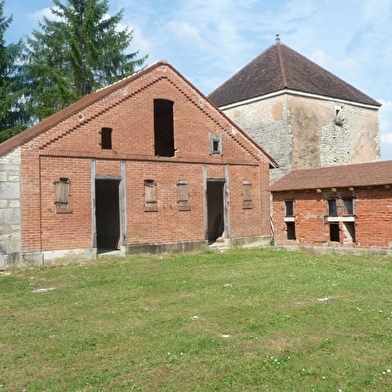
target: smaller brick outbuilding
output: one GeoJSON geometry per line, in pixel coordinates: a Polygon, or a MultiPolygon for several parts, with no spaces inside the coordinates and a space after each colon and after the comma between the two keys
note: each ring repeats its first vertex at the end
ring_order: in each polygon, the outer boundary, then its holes
{"type": "Polygon", "coordinates": [[[274,236],[276,245],[293,245],[319,247],[334,247],[368,249],[379,249],[391,254],[392,250],[392,161],[376,162],[314,169],[296,170],[291,172],[272,185],[270,189],[273,197],[274,236]]]}
{"type": "Polygon", "coordinates": [[[143,251],[187,250],[205,246],[217,240],[238,244],[270,238],[269,167],[276,164],[273,159],[166,61],[161,61],[128,78],[91,94],[0,145],[0,268],[18,264],[40,264],[63,256],[93,257],[99,252],[116,249],[126,254],[143,251]]]}

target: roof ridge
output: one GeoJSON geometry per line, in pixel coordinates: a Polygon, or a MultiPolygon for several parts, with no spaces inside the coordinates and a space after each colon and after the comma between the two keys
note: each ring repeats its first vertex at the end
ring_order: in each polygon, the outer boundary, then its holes
{"type": "Polygon", "coordinates": [[[285,69],[283,56],[281,51],[280,42],[280,38],[277,38],[276,41],[275,45],[276,45],[278,53],[278,57],[281,71],[282,77],[283,86],[287,88],[288,87],[287,82],[286,70],[285,69]]]}

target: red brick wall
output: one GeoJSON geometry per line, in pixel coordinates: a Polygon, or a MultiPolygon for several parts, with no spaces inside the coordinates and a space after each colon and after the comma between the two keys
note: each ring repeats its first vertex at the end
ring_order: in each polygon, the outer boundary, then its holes
{"type": "Polygon", "coordinates": [[[290,192],[273,192],[273,211],[275,231],[275,244],[282,245],[327,246],[344,246],[360,248],[369,248],[374,247],[384,249],[390,248],[392,243],[392,191],[382,186],[378,187],[353,189],[336,189],[336,193],[329,190],[322,190],[319,194],[315,190],[290,192]],[[340,243],[330,242],[329,226],[326,217],[327,211],[326,198],[338,196],[338,202],[341,203],[339,197],[350,195],[355,196],[354,207],[355,243],[348,243],[343,232],[343,223],[340,221],[340,243]],[[287,240],[286,225],[284,221],[284,200],[294,200],[295,225],[297,241],[287,240]]]}
{"type": "Polygon", "coordinates": [[[22,240],[23,252],[34,252],[92,247],[91,158],[96,162],[96,176],[121,176],[121,161],[125,162],[126,182],[127,244],[151,243],[155,244],[186,241],[200,241],[205,239],[205,221],[204,166],[208,178],[224,178],[228,166],[231,222],[231,237],[269,235],[268,164],[267,158],[195,90],[170,69],[157,69],[84,109],[43,133],[22,147],[22,240]],[[154,135],[153,98],[174,100],[174,132],[176,155],[171,157],[154,157],[154,135]],[[71,182],[70,211],[60,214],[54,203],[56,197],[55,178],[68,177],[71,182]],[[156,183],[157,212],[145,212],[144,207],[144,179],[153,179],[156,183]],[[190,211],[178,211],[178,189],[177,184],[180,179],[188,182],[190,211]],[[242,181],[251,181],[253,207],[250,211],[242,209],[242,181]],[[222,136],[223,155],[209,155],[209,133],[222,136]],[[112,150],[101,150],[101,127],[112,127],[112,150]]]}

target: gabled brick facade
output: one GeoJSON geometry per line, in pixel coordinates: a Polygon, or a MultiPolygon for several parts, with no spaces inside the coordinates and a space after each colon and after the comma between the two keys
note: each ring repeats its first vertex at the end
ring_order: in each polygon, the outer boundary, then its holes
{"type": "Polygon", "coordinates": [[[0,217],[13,216],[12,225],[0,225],[0,266],[46,262],[58,257],[74,255],[91,257],[103,249],[121,249],[124,254],[144,250],[184,250],[207,245],[219,239],[234,243],[259,240],[270,236],[269,212],[268,171],[275,161],[171,66],[165,62],[160,62],[132,76],[92,94],[0,145],[0,217]]]}
{"type": "Polygon", "coordinates": [[[392,254],[392,161],[379,162],[315,169],[293,171],[272,185],[274,228],[274,237],[276,245],[344,249],[350,248],[359,249],[370,249],[379,250],[388,254],[392,254]]]}

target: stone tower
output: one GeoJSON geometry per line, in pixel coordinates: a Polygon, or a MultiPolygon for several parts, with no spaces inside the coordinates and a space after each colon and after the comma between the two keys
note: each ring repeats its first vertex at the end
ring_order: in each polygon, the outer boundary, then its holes
{"type": "Polygon", "coordinates": [[[311,168],[377,161],[380,157],[378,110],[381,104],[308,59],[284,44],[277,38],[275,43],[210,94],[209,98],[230,118],[243,129],[278,162],[279,168],[271,170],[271,182],[275,181],[293,169],[311,168]]]}

